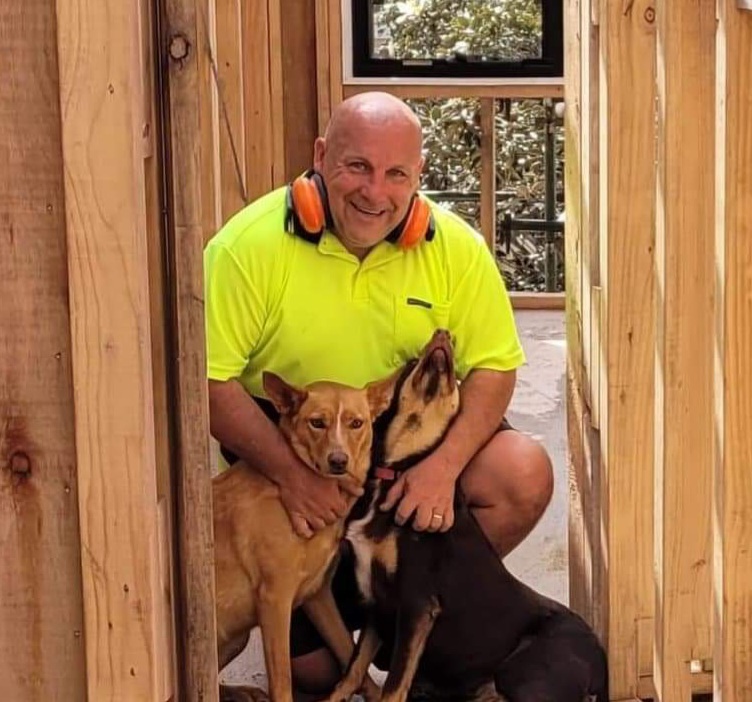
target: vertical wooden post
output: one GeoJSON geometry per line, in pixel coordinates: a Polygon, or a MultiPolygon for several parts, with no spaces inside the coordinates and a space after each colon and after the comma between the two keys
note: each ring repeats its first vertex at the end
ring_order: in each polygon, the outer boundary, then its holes
{"type": "Polygon", "coordinates": [[[739,11],[734,0],[719,2],[720,17],[717,44],[716,122],[717,126],[716,213],[716,261],[718,340],[716,347],[715,426],[719,427],[714,486],[714,699],[724,702],[752,699],[752,640],[750,615],[752,609],[752,481],[749,476],[752,460],[752,293],[752,120],[752,13],[739,11]]]}
{"type": "Polygon", "coordinates": [[[157,542],[157,503],[148,288],[148,272],[142,132],[143,85],[139,62],[139,7],[107,0],[94,4],[65,0],[57,3],[60,92],[65,181],[74,394],[88,689],[90,700],[156,700],[165,663],[156,651],[162,617],[157,542]]]}
{"type": "Polygon", "coordinates": [[[217,56],[216,61],[218,83],[220,180],[221,206],[221,221],[225,222],[245,205],[247,200],[245,112],[243,83],[244,79],[244,47],[242,33],[242,3],[238,0],[217,0],[216,7],[217,56]]]}
{"type": "Polygon", "coordinates": [[[74,430],[74,415],[67,282],[64,197],[55,8],[55,0],[31,0],[24,3],[0,3],[0,30],[3,46],[0,55],[0,233],[0,554],[0,700],[86,700],[86,677],[74,430]]]}
{"type": "Polygon", "coordinates": [[[565,66],[565,114],[564,119],[565,141],[565,209],[566,215],[565,260],[566,320],[567,328],[567,420],[570,494],[568,527],[569,535],[569,577],[570,605],[589,621],[593,622],[592,603],[592,546],[587,528],[587,513],[589,509],[590,466],[583,421],[586,411],[583,392],[584,382],[583,341],[581,320],[583,315],[581,290],[585,273],[582,266],[581,247],[582,190],[586,166],[582,162],[581,135],[582,66],[581,55],[580,18],[582,7],[580,0],[566,0],[564,8],[565,66]]]}
{"type": "Polygon", "coordinates": [[[630,3],[602,2],[599,13],[600,29],[599,123],[600,144],[599,205],[601,300],[604,322],[601,331],[603,366],[601,377],[601,421],[602,493],[601,525],[607,544],[603,598],[608,608],[606,615],[612,698],[625,699],[638,697],[637,675],[641,644],[650,649],[652,641],[642,643],[638,634],[638,622],[653,615],[652,547],[653,455],[653,361],[655,314],[654,310],[653,259],[655,216],[655,12],[652,0],[636,0],[630,3]]]}
{"type": "MultiPolygon", "coordinates": [[[[208,0],[166,0],[166,31],[169,90],[169,162],[165,167],[172,185],[169,229],[172,282],[172,357],[175,361],[173,381],[177,446],[175,451],[182,636],[182,700],[189,702],[213,702],[218,696],[212,516],[203,302],[203,244],[218,227],[214,199],[218,174],[214,167],[212,114],[210,91],[212,80],[209,62],[206,13],[208,0]]],[[[257,5],[245,2],[243,8],[257,5]]]]}
{"type": "Polygon", "coordinates": [[[282,50],[282,85],[280,89],[283,95],[285,169],[282,178],[287,182],[312,166],[313,142],[318,135],[317,65],[316,59],[317,33],[316,2],[301,3],[296,0],[279,0],[281,8],[280,43],[282,50]]]}
{"type": "Polygon", "coordinates": [[[689,662],[711,657],[710,612],[710,498],[715,434],[713,425],[714,283],[714,198],[714,59],[715,3],[659,1],[656,6],[658,21],[658,160],[656,255],[657,306],[655,420],[655,607],[654,678],[657,700],[689,702],[693,688],[689,662]]]}
{"type": "Polygon", "coordinates": [[[329,0],[315,0],[316,52],[316,82],[318,101],[317,109],[318,119],[318,136],[322,135],[330,117],[331,111],[331,94],[330,73],[331,69],[329,27],[329,0]]]}
{"type": "Polygon", "coordinates": [[[496,114],[496,101],[492,98],[482,98],[480,102],[481,156],[481,196],[480,209],[481,231],[490,250],[494,252],[496,236],[496,160],[495,156],[496,138],[495,120],[496,114]]]}
{"type": "Polygon", "coordinates": [[[253,200],[271,190],[274,182],[273,164],[274,152],[274,136],[272,124],[273,117],[271,99],[271,68],[269,52],[269,38],[270,30],[268,6],[267,1],[242,2],[243,42],[245,62],[243,68],[244,90],[244,100],[246,107],[246,171],[249,175],[247,183],[249,200],[253,200]]]}

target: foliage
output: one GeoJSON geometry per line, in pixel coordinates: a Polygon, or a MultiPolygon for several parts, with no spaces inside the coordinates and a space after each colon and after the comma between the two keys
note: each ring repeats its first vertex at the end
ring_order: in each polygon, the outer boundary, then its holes
{"type": "Polygon", "coordinates": [[[450,58],[457,54],[505,60],[515,60],[539,56],[541,51],[541,15],[540,0],[405,0],[384,2],[376,20],[389,38],[388,49],[390,55],[401,58],[450,58]]]}
{"type": "MultiPolygon", "coordinates": [[[[471,52],[501,44],[514,51],[529,50],[531,42],[540,36],[540,0],[410,0],[410,2],[384,2],[382,20],[387,24],[393,51],[399,56],[424,56],[450,52],[464,41],[471,52]]],[[[556,216],[563,211],[563,132],[560,122],[553,118],[552,107],[541,100],[497,101],[496,132],[497,195],[497,217],[500,222],[506,214],[519,218],[545,219],[545,144],[547,123],[553,119],[556,171],[556,216]]],[[[480,104],[478,99],[442,99],[408,100],[424,126],[426,165],[421,186],[428,191],[480,192],[480,104]]],[[[534,232],[514,232],[510,253],[497,246],[497,260],[510,288],[516,290],[545,290],[546,234],[534,232]]],[[[442,201],[477,228],[479,224],[479,200],[459,202],[442,201]]],[[[563,289],[562,241],[559,234],[553,248],[558,251],[556,266],[557,289],[563,289]]]]}

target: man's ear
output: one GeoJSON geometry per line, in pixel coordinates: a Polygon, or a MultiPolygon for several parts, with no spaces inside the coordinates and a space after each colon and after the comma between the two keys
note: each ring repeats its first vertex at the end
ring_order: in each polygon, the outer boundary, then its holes
{"type": "Polygon", "coordinates": [[[307,391],[298,389],[284,381],[281,377],[270,371],[264,371],[262,374],[262,380],[264,389],[268,397],[280,414],[285,415],[292,415],[298,412],[308,395],[307,391]]]}
{"type": "Polygon", "coordinates": [[[397,381],[402,372],[402,368],[388,377],[381,380],[370,383],[366,386],[367,395],[372,418],[374,420],[388,408],[392,399],[397,381]]]}
{"type": "Polygon", "coordinates": [[[314,143],[314,151],[313,166],[314,170],[320,173],[323,167],[324,158],[326,151],[326,140],[322,137],[317,137],[314,143]]]}

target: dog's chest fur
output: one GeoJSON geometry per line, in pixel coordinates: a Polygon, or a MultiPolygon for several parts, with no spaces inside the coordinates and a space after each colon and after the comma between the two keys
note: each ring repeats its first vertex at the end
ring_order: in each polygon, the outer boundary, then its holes
{"type": "Polygon", "coordinates": [[[346,532],[346,537],[353,547],[355,559],[355,571],[358,588],[365,601],[370,604],[374,604],[374,575],[375,565],[388,578],[393,577],[398,565],[398,550],[396,532],[393,528],[382,529],[381,524],[392,520],[391,515],[379,511],[377,505],[382,501],[385,491],[382,485],[378,484],[370,489],[364,496],[363,502],[366,504],[365,513],[349,522],[346,532]]]}

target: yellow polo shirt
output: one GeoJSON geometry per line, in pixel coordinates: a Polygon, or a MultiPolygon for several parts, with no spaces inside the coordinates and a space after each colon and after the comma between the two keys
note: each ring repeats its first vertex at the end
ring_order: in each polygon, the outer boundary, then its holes
{"type": "Polygon", "coordinates": [[[436,328],[448,328],[455,342],[456,370],[460,378],[475,368],[511,370],[525,362],[508,296],[497,267],[482,238],[456,216],[431,202],[436,226],[436,238],[405,252],[387,241],[376,246],[362,262],[347,251],[333,234],[327,231],[316,244],[284,231],[285,191],[283,187],[259,199],[235,215],[208,244],[204,253],[206,330],[208,343],[208,378],[220,381],[237,378],[252,395],[263,397],[262,372],[269,369],[297,386],[320,380],[331,380],[357,387],[386,376],[421,351],[436,328]]]}

